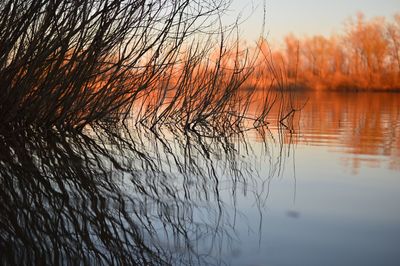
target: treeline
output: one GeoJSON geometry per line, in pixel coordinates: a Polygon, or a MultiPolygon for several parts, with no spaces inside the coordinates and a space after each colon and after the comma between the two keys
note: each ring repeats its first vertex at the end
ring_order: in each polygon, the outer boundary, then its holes
{"type": "Polygon", "coordinates": [[[262,40],[259,44],[263,54],[255,73],[257,77],[264,77],[264,82],[270,82],[278,76],[279,81],[291,87],[313,89],[356,90],[361,89],[378,90],[400,90],[400,12],[390,20],[380,17],[367,20],[361,12],[356,18],[352,18],[347,21],[343,33],[328,37],[316,36],[299,38],[292,34],[285,37],[283,47],[279,49],[272,49],[266,40],[262,40]]]}

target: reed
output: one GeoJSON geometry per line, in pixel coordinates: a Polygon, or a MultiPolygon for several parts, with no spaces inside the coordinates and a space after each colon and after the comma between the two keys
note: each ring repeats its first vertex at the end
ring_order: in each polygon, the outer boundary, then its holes
{"type": "MultiPolygon", "coordinates": [[[[115,124],[132,116],[140,123],[154,129],[167,124],[173,124],[191,130],[202,127],[205,132],[211,128],[238,131],[245,121],[259,121],[258,117],[246,117],[246,112],[254,99],[253,93],[255,88],[244,90],[243,85],[253,71],[256,54],[249,57],[249,52],[241,47],[234,27],[226,27],[219,21],[230,1],[204,1],[200,3],[180,0],[168,1],[141,1],[125,0],[103,1],[92,0],[70,1],[55,0],[23,1],[8,0],[0,3],[0,120],[4,131],[11,124],[23,126],[32,125],[44,128],[74,129],[80,131],[86,126],[101,123],[115,124]]],[[[265,118],[265,110],[257,115],[265,118]]]]}

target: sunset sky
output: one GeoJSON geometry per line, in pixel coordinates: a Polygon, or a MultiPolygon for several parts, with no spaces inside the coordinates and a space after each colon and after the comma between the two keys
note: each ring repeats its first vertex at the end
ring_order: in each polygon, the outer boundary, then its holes
{"type": "MultiPolygon", "coordinates": [[[[382,16],[390,18],[397,12],[400,12],[400,0],[337,0],[333,1],[319,0],[266,0],[267,13],[266,30],[271,41],[280,41],[282,37],[291,32],[297,35],[313,35],[320,34],[328,36],[332,33],[341,31],[343,28],[343,24],[349,17],[353,17],[359,12],[363,12],[367,18],[378,16],[382,16]]],[[[250,17],[241,28],[241,34],[247,39],[255,39],[260,34],[263,9],[263,0],[233,0],[232,8],[233,12],[239,12],[242,10],[243,17],[250,17]],[[252,9],[256,11],[250,16],[252,9]]]]}

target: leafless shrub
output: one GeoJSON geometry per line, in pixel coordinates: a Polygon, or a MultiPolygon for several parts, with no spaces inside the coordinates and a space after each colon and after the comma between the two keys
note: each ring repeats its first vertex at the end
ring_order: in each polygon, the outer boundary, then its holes
{"type": "Polygon", "coordinates": [[[224,1],[212,1],[194,2],[177,0],[173,1],[143,1],[125,0],[103,1],[92,0],[72,1],[51,0],[33,1],[18,1],[10,0],[0,2],[0,83],[2,96],[0,100],[0,119],[2,123],[19,122],[47,127],[52,126],[81,128],[85,125],[101,119],[119,119],[120,114],[128,111],[130,104],[141,91],[148,90],[170,64],[174,62],[184,42],[198,30],[207,31],[213,20],[226,7],[224,1]]]}

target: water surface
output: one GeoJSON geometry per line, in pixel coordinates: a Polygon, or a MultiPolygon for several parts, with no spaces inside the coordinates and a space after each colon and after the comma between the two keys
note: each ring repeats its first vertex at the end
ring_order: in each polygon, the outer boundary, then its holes
{"type": "Polygon", "coordinates": [[[0,253],[3,264],[109,264],[236,265],[400,265],[400,177],[400,95],[391,93],[304,93],[280,95],[287,100],[292,98],[292,106],[301,110],[279,123],[274,119],[280,108],[271,109],[268,128],[248,131],[235,135],[217,134],[207,131],[185,131],[171,126],[157,132],[129,124],[116,128],[91,128],[80,134],[47,131],[43,132],[27,129],[0,136],[0,181],[0,253]]]}
{"type": "MultiPolygon", "coordinates": [[[[260,239],[254,234],[252,238],[243,229],[244,240],[238,247],[237,258],[232,261],[237,265],[400,265],[399,241],[400,235],[400,95],[391,93],[319,93],[302,93],[294,96],[294,106],[301,106],[303,101],[307,103],[292,121],[283,121],[295,129],[294,133],[283,138],[286,147],[291,146],[291,153],[287,153],[282,176],[271,180],[267,202],[258,216],[256,211],[247,208],[249,217],[262,217],[263,223],[259,225],[260,239]],[[240,245],[247,248],[240,249],[240,245]]],[[[271,124],[272,131],[277,130],[274,124],[271,124]]]]}

